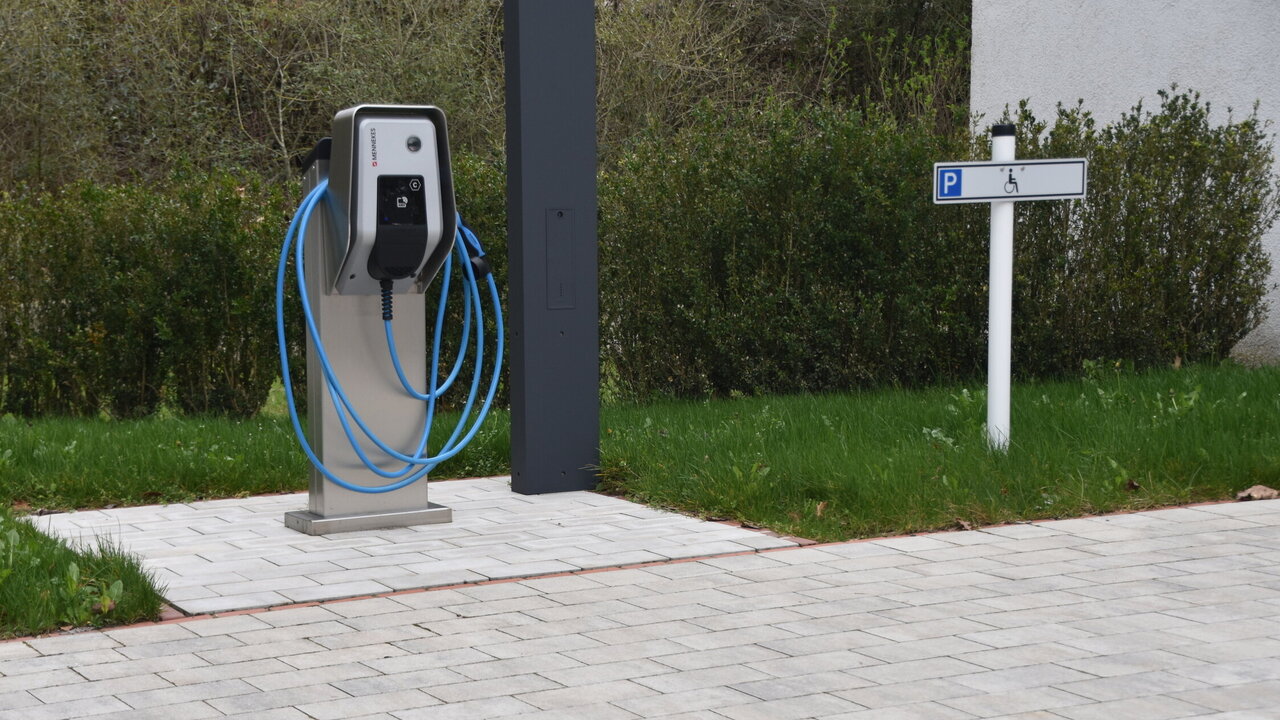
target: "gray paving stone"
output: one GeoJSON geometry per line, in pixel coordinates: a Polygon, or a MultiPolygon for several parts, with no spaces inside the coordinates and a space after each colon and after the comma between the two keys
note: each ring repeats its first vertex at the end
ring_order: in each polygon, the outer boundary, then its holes
{"type": "MultiPolygon", "coordinates": [[[[164,671],[157,674],[168,684],[177,685],[199,684],[221,680],[253,678],[263,675],[288,671],[292,668],[276,658],[268,658],[235,663],[202,666],[193,668],[164,671]]],[[[135,675],[131,677],[147,677],[135,675]]]]}
{"type": "Polygon", "coordinates": [[[865,709],[849,701],[833,695],[825,694],[814,694],[778,700],[759,701],[741,705],[718,708],[716,712],[734,720],[800,720],[804,718],[826,717],[865,709]]]}
{"type": "Polygon", "coordinates": [[[859,653],[879,661],[893,663],[974,653],[989,650],[987,646],[955,636],[945,636],[914,641],[881,643],[869,645],[857,648],[859,653]]]}
{"type": "Polygon", "coordinates": [[[245,694],[207,700],[208,704],[226,715],[252,715],[256,717],[263,717],[273,712],[283,718],[295,713],[305,717],[307,716],[295,708],[300,705],[337,700],[349,697],[344,692],[330,685],[324,684],[311,684],[311,685],[245,694]]]}
{"type": "Polygon", "coordinates": [[[94,698],[24,707],[17,714],[25,720],[66,720],[101,716],[110,713],[137,712],[116,698],[108,698],[94,698]]]}
{"type": "Polygon", "coordinates": [[[1100,677],[1112,677],[1180,668],[1202,664],[1200,661],[1179,653],[1163,650],[1149,650],[1138,652],[1055,660],[1060,665],[1100,677]]]}
{"type": "Polygon", "coordinates": [[[65,703],[80,699],[93,698],[131,693],[170,687],[169,682],[155,674],[144,674],[84,683],[64,684],[29,690],[30,694],[45,704],[65,703]]]}
{"type": "Polygon", "coordinates": [[[137,709],[159,708],[164,706],[197,701],[204,701],[236,695],[256,693],[257,689],[240,679],[234,679],[176,686],[120,694],[115,696],[130,707],[137,709]]]}
{"type": "Polygon", "coordinates": [[[635,624],[601,630],[589,630],[581,633],[587,637],[602,644],[613,645],[621,645],[661,638],[674,639],[685,636],[703,633],[707,630],[693,623],[680,620],[665,622],[656,622],[644,624],[635,624]]]}
{"type": "MultiPolygon", "coordinates": [[[[119,641],[103,633],[81,633],[48,637],[27,639],[24,643],[10,643],[14,649],[27,648],[43,655],[59,654],[115,648],[121,646],[119,641]]],[[[7,645],[0,645],[0,660],[15,659],[30,657],[33,653],[19,651],[11,654],[2,652],[7,645]]]]}
{"type": "MultiPolygon", "coordinates": [[[[78,672],[69,668],[58,668],[42,672],[0,677],[0,694],[14,694],[53,686],[70,685],[76,685],[84,679],[78,672]]],[[[104,678],[89,678],[93,679],[106,679],[104,678]]]]}
{"type": "Polygon", "coordinates": [[[561,688],[559,684],[537,674],[526,674],[492,679],[468,681],[429,688],[430,694],[448,703],[452,703],[496,697],[513,696],[540,691],[561,688]]]}
{"type": "Polygon", "coordinates": [[[757,643],[762,644],[769,641],[793,637],[795,634],[776,626],[753,626],[742,628],[719,631],[713,631],[676,636],[672,638],[676,642],[696,650],[706,650],[757,643]]]}
{"type": "Polygon", "coordinates": [[[1210,685],[1219,686],[1275,680],[1280,679],[1280,658],[1269,658],[1225,663],[1198,665],[1171,670],[1170,673],[1210,685]]]}
{"type": "MultiPolygon", "coordinates": [[[[249,630],[235,633],[231,636],[245,645],[260,645],[270,643],[288,643],[303,640],[313,640],[330,635],[352,632],[353,628],[330,615],[336,619],[311,623],[291,625],[258,630],[249,630]]],[[[307,646],[308,651],[318,650],[325,646],[315,643],[307,646]]]]}
{"type": "Polygon", "coordinates": [[[957,636],[968,633],[977,633],[992,629],[992,624],[958,617],[937,620],[907,623],[868,628],[866,632],[897,642],[906,642],[933,638],[957,636]]]}
{"type": "Polygon", "coordinates": [[[433,668],[393,674],[381,673],[353,679],[332,682],[331,685],[347,695],[357,697],[375,696],[416,689],[430,692],[432,688],[469,681],[467,677],[445,667],[433,668]]]}
{"type": "Polygon", "coordinates": [[[358,714],[366,714],[382,712],[392,713],[396,716],[409,717],[405,711],[410,711],[439,705],[440,701],[428,694],[419,690],[406,690],[398,692],[364,697],[342,698],[300,705],[298,709],[314,720],[344,720],[358,714]]]}
{"type": "Polygon", "coordinates": [[[520,693],[515,690],[515,697],[520,700],[543,710],[571,708],[598,703],[614,703],[620,701],[654,695],[654,690],[627,680],[614,680],[569,688],[561,687],[531,692],[520,693]]]}
{"type": "MultiPolygon", "coordinates": [[[[312,720],[306,714],[292,707],[286,707],[282,708],[276,708],[264,711],[260,710],[223,716],[238,720],[312,720]]],[[[380,720],[385,720],[391,716],[386,716],[380,720]]]]}
{"type": "Polygon", "coordinates": [[[350,631],[336,633],[312,638],[315,643],[329,649],[337,649],[358,647],[366,645],[387,644],[435,636],[435,633],[413,624],[396,624],[386,627],[380,627],[369,630],[359,630],[354,628],[350,631]]]}
{"type": "Polygon", "coordinates": [[[1280,681],[1273,680],[1221,687],[1212,687],[1171,694],[1170,697],[1220,712],[1244,710],[1266,710],[1273,713],[1280,706],[1280,681]]]}
{"type": "MultiPolygon", "coordinates": [[[[674,672],[673,667],[657,660],[639,659],[587,665],[562,655],[528,657],[531,664],[531,670],[565,687],[583,687],[599,683],[644,677],[674,672]]],[[[487,675],[486,666],[514,661],[495,661],[495,663],[478,664],[472,667],[478,668],[482,671],[474,675],[465,667],[458,668],[459,672],[478,678],[487,675]]],[[[661,661],[675,656],[664,656],[661,661]]]]}
{"type": "MultiPolygon", "coordinates": [[[[614,704],[638,716],[647,718],[671,716],[712,710],[725,707],[750,703],[757,700],[750,695],[728,687],[713,686],[704,688],[681,691],[665,691],[646,696],[616,701],[614,704]]],[[[710,717],[719,719],[726,717],[718,713],[709,713],[710,717]]]]}
{"type": "Polygon", "coordinates": [[[683,671],[743,663],[748,663],[787,658],[786,654],[754,644],[742,646],[738,646],[665,655],[658,660],[665,666],[683,671]]]}
{"type": "Polygon", "coordinates": [[[288,669],[283,671],[243,678],[248,682],[263,691],[274,691],[322,683],[336,684],[340,681],[372,676],[378,674],[378,670],[361,663],[348,663],[306,670],[288,669]]]}
{"type": "Polygon", "coordinates": [[[871,681],[840,671],[825,671],[765,679],[736,684],[731,687],[761,700],[775,700],[822,693],[831,693],[855,689],[872,685],[871,681]]]}
{"type": "Polygon", "coordinates": [[[994,647],[1005,647],[1056,642],[1082,638],[1092,637],[1092,634],[1084,630],[1060,624],[1046,624],[995,630],[973,632],[962,635],[963,639],[994,647]]]}
{"type": "Polygon", "coordinates": [[[33,657],[41,654],[30,645],[31,639],[24,641],[14,641],[12,640],[0,642],[0,662],[16,659],[33,657]]]}
{"type": "Polygon", "coordinates": [[[1171,652],[1188,659],[1208,663],[1223,663],[1244,660],[1268,658],[1280,656],[1280,639],[1264,637],[1205,644],[1186,644],[1177,646],[1171,652]]]}
{"type": "Polygon", "coordinates": [[[64,667],[77,667],[83,665],[96,665],[102,662],[116,662],[128,659],[116,647],[109,650],[90,650],[35,657],[16,657],[12,660],[0,661],[0,676],[26,675],[64,669],[64,667]]]}
{"type": "Polygon", "coordinates": [[[996,693],[1032,688],[1052,686],[1070,690],[1067,686],[1074,683],[1083,685],[1097,679],[1090,674],[1051,663],[1044,663],[949,677],[951,681],[985,692],[996,693]]]}
{"type": "MultiPolygon", "coordinates": [[[[857,711],[830,716],[830,720],[969,720],[977,716],[932,702],[923,702],[889,708],[857,711]]],[[[1055,716],[1045,713],[1041,720],[1060,720],[1061,716],[1055,716]]]]}
{"type": "MultiPolygon", "coordinates": [[[[688,652],[689,648],[664,637],[627,642],[612,642],[583,650],[565,651],[565,655],[585,664],[592,665],[648,658],[658,659],[667,655],[688,652]]],[[[599,633],[590,633],[591,636],[598,637],[599,633]]]]}
{"type": "Polygon", "coordinates": [[[634,682],[662,693],[675,693],[743,683],[766,678],[771,676],[762,671],[740,665],[730,665],[638,678],[634,682]]]}
{"type": "Polygon", "coordinates": [[[537,708],[510,697],[497,697],[479,700],[447,704],[396,712],[394,716],[400,720],[486,720],[500,717],[521,716],[537,712],[537,708]]]}
{"type": "MultiPolygon", "coordinates": [[[[176,602],[172,597],[166,597],[169,601],[189,614],[200,614],[251,609],[287,604],[291,602],[290,598],[280,593],[270,592],[261,592],[238,595],[222,596],[211,594],[209,596],[176,602]]],[[[207,588],[203,589],[208,592],[214,593],[207,588]]]]}
{"type": "Polygon", "coordinates": [[[1058,708],[1054,711],[1071,720],[1111,720],[1130,717],[1148,720],[1162,720],[1207,715],[1207,708],[1169,697],[1150,696],[1152,697],[1129,698],[1072,707],[1058,708]]]}
{"type": "Polygon", "coordinates": [[[622,628],[622,624],[605,617],[588,616],[552,621],[542,621],[503,628],[504,632],[518,639],[533,639],[575,633],[589,634],[600,631],[622,628]]]}
{"type": "MultiPolygon", "coordinates": [[[[969,713],[978,717],[986,718],[1045,709],[1060,713],[1067,707],[1094,703],[1080,696],[1053,688],[1028,688],[998,693],[986,693],[938,700],[939,704],[969,713]]],[[[1113,717],[1134,717],[1140,716],[1117,715],[1113,717]]]]}
{"type": "MultiPolygon", "coordinates": [[[[210,663],[194,654],[184,654],[134,660],[118,660],[89,665],[79,665],[74,669],[77,674],[90,681],[103,680],[128,676],[169,671],[175,671],[198,667],[208,667],[210,663]]],[[[0,688],[4,687],[5,678],[0,678],[0,688]]]]}
{"type": "Polygon", "coordinates": [[[888,708],[921,702],[936,701],[952,698],[981,695],[980,692],[947,679],[928,679],[888,683],[866,681],[873,684],[851,690],[833,693],[860,705],[871,709],[888,708]]]}
{"type": "Polygon", "coordinates": [[[426,608],[417,610],[403,610],[399,612],[342,619],[341,624],[357,631],[368,631],[400,627],[413,626],[424,628],[431,624],[452,618],[454,614],[443,608],[426,608]]]}
{"type": "Polygon", "coordinates": [[[285,658],[293,656],[321,652],[324,648],[306,639],[250,644],[213,650],[198,651],[197,656],[212,664],[222,664],[248,661],[266,658],[285,658]]]}
{"type": "Polygon", "coordinates": [[[220,718],[225,717],[222,713],[203,701],[195,701],[163,706],[156,708],[123,710],[92,715],[95,720],[203,720],[207,718],[220,718]]]}
{"type": "Polygon", "coordinates": [[[632,720],[640,716],[612,704],[602,703],[594,703],[572,707],[557,708],[521,715],[521,720],[632,720]]]}
{"type": "Polygon", "coordinates": [[[898,683],[922,680],[933,680],[962,675],[968,675],[984,670],[979,666],[952,658],[931,658],[890,664],[879,664],[849,669],[849,673],[876,683],[898,683]]]}
{"type": "Polygon", "coordinates": [[[387,643],[382,643],[335,650],[328,650],[317,652],[292,654],[282,658],[288,664],[298,669],[309,669],[331,665],[394,657],[406,654],[405,650],[387,643]]]}
{"type": "Polygon", "coordinates": [[[837,650],[828,652],[752,662],[744,659],[742,662],[752,669],[764,672],[771,676],[778,677],[801,675],[811,672],[836,671],[844,671],[856,668],[862,668],[881,664],[878,660],[861,653],[848,650],[837,650]]]}

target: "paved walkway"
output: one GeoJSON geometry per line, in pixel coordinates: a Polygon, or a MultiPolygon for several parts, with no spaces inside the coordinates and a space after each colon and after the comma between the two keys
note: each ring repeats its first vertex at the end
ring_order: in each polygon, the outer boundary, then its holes
{"type": "Polygon", "coordinates": [[[430,500],[454,510],[453,523],[312,537],[284,527],[284,513],[307,508],[306,493],[50,515],[34,519],[43,531],[88,544],[107,537],[141,558],[167,588],[166,600],[188,614],[212,613],[415,589],[791,546],[796,541],[653,509],[615,498],[583,491],[529,497],[511,493],[507,477],[431,483],[430,500]]]}
{"type": "Polygon", "coordinates": [[[1009,720],[1215,718],[1227,720],[1280,719],[1280,501],[1218,505],[763,552],[487,583],[0,644],[0,718],[45,718],[383,718],[482,718],[735,720],[1003,718],[1009,720]]]}

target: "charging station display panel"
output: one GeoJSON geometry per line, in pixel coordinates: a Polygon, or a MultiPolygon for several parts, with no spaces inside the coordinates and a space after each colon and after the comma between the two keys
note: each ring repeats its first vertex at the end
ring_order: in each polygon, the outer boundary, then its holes
{"type": "Polygon", "coordinates": [[[347,237],[340,243],[340,260],[333,287],[340,294],[377,294],[383,281],[392,281],[395,293],[422,289],[431,280],[453,241],[453,192],[443,114],[431,107],[362,106],[339,112],[334,125],[333,200],[346,206],[338,209],[347,237]]]}
{"type": "Polygon", "coordinates": [[[394,176],[384,175],[378,177],[378,225],[383,226],[399,226],[426,227],[426,203],[422,176],[394,176]]]}

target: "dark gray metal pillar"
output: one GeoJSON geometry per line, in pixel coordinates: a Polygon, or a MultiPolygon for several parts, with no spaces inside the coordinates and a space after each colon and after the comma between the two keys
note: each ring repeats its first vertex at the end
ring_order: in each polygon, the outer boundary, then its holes
{"type": "Polygon", "coordinates": [[[510,303],[510,358],[512,489],[524,494],[590,489],[597,483],[592,467],[599,462],[599,357],[596,215],[595,70],[594,0],[504,0],[508,181],[508,231],[510,303]]]}

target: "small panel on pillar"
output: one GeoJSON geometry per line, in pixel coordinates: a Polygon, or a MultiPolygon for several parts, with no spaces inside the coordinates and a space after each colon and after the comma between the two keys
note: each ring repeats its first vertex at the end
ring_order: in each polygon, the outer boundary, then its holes
{"type": "Polygon", "coordinates": [[[576,307],[573,259],[574,211],[570,209],[547,209],[546,214],[546,249],[547,309],[571,309],[576,307]]]}

